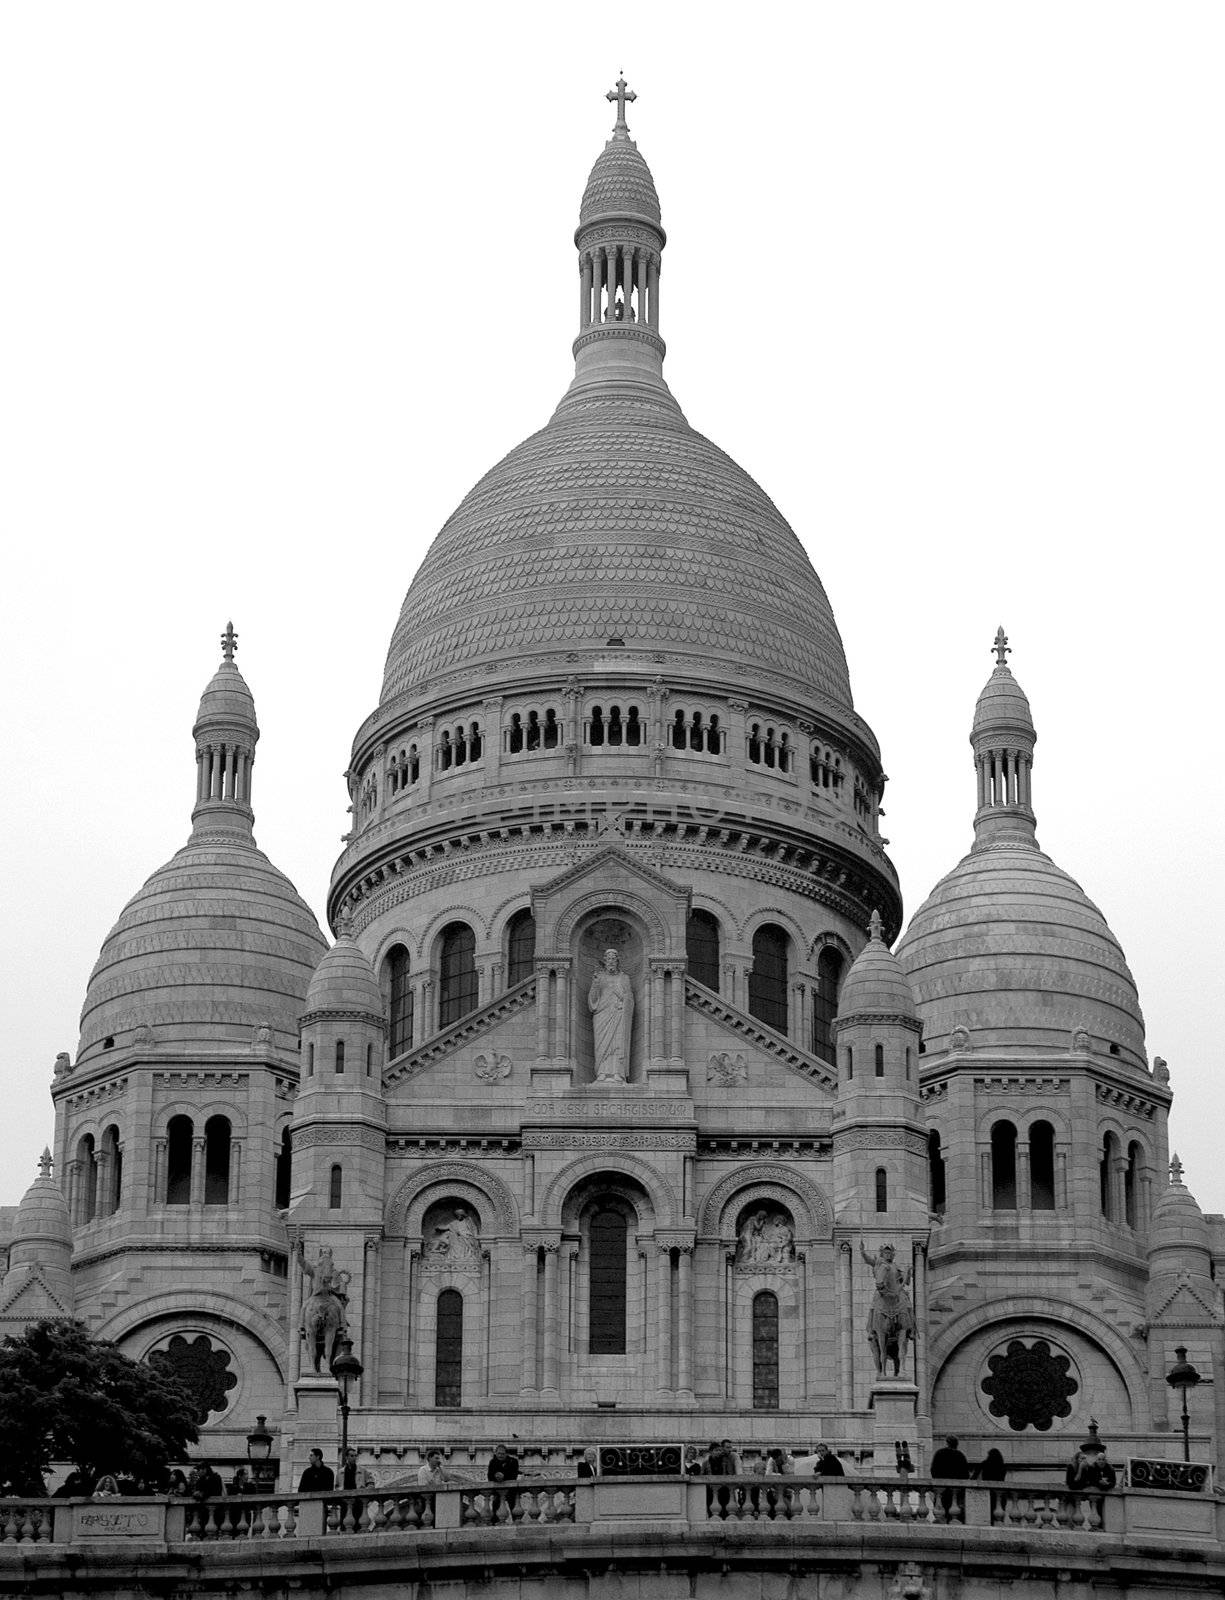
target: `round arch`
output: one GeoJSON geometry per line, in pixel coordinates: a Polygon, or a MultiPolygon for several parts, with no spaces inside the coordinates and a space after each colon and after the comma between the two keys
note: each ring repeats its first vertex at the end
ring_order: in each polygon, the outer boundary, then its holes
{"type": "Polygon", "coordinates": [[[806,1239],[833,1238],[833,1208],[828,1198],[818,1186],[794,1168],[768,1163],[758,1163],[741,1168],[727,1176],[712,1188],[704,1200],[699,1215],[699,1236],[711,1240],[721,1238],[724,1219],[736,1205],[747,1203],[751,1198],[776,1199],[795,1213],[797,1236],[806,1239]]]}
{"type": "MultiPolygon", "coordinates": [[[[555,927],[555,955],[569,955],[578,923],[585,917],[602,911],[615,915],[629,915],[637,918],[647,934],[654,954],[661,956],[677,956],[681,953],[673,948],[672,930],[652,901],[631,886],[617,888],[615,895],[605,886],[593,889],[567,905],[559,914],[555,927]]],[[[540,957],[547,959],[548,953],[541,950],[540,957]]]]}
{"type": "Polygon", "coordinates": [[[492,1236],[513,1237],[519,1233],[518,1208],[511,1192],[502,1180],[486,1168],[472,1162],[452,1161],[438,1163],[404,1180],[390,1200],[385,1211],[385,1228],[388,1236],[407,1237],[411,1211],[429,1189],[460,1186],[481,1215],[482,1231],[492,1236]]]}
{"type": "Polygon", "coordinates": [[[561,1228],[563,1206],[569,1191],[586,1178],[605,1172],[635,1180],[647,1193],[655,1209],[657,1227],[678,1227],[681,1221],[676,1193],[671,1183],[643,1161],[631,1155],[611,1151],[606,1154],[583,1156],[571,1162],[554,1176],[544,1194],[539,1209],[540,1225],[548,1230],[561,1228]]]}
{"type": "Polygon", "coordinates": [[[288,1342],[284,1329],[268,1315],[233,1296],[216,1290],[192,1295],[188,1304],[181,1293],[168,1293],[132,1306],[121,1307],[91,1331],[94,1337],[116,1342],[133,1336],[154,1323],[193,1323],[201,1319],[214,1319],[244,1333],[261,1346],[283,1378],[287,1368],[288,1342]]]}

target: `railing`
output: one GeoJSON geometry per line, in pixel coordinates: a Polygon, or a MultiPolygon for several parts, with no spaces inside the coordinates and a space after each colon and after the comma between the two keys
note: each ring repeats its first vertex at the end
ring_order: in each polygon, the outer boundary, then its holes
{"type": "Polygon", "coordinates": [[[665,1521],[675,1528],[714,1532],[713,1524],[955,1525],[961,1530],[1005,1528],[1039,1538],[1046,1530],[1086,1534],[1145,1534],[1177,1526],[1180,1536],[1211,1540],[1225,1548],[1225,1503],[1212,1495],[1128,1489],[1101,1494],[1075,1494],[1055,1485],[1044,1487],[941,1483],[928,1480],[740,1476],[735,1478],[520,1479],[514,1486],[456,1484],[431,1488],[395,1484],[347,1493],[252,1495],[203,1501],[130,1498],[102,1500],[0,1500],[0,1554],[35,1545],[62,1546],[145,1538],[162,1544],[372,1538],[399,1533],[429,1537],[437,1530],[487,1530],[494,1538],[567,1524],[603,1531],[665,1521]]]}

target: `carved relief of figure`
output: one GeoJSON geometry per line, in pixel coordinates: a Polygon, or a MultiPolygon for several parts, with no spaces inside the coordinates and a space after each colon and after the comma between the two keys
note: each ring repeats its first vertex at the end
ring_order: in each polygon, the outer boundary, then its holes
{"type": "Polygon", "coordinates": [[[617,951],[610,949],[605,952],[601,968],[595,973],[588,997],[589,1008],[592,1013],[596,1078],[601,1081],[624,1082],[628,1081],[634,998],[630,978],[621,970],[617,951]]]}
{"type": "Polygon", "coordinates": [[[771,1212],[763,1208],[754,1212],[744,1221],[739,1234],[734,1263],[740,1270],[758,1270],[790,1267],[794,1259],[794,1231],[782,1211],[771,1212]]]}
{"type": "Polygon", "coordinates": [[[915,1333],[915,1322],[908,1290],[911,1277],[910,1268],[904,1272],[896,1265],[894,1246],[883,1244],[875,1256],[869,1255],[861,1240],[861,1253],[866,1263],[872,1268],[876,1287],[869,1313],[867,1331],[878,1375],[885,1376],[888,1361],[893,1363],[893,1376],[897,1377],[906,1358],[908,1346],[915,1333]]]}
{"type": "Polygon", "coordinates": [[[350,1272],[334,1268],[331,1246],[321,1246],[317,1262],[313,1265],[306,1260],[303,1241],[297,1240],[296,1255],[303,1274],[311,1282],[312,1292],[304,1300],[301,1313],[300,1332],[306,1343],[314,1373],[322,1373],[325,1363],[330,1366],[340,1336],[347,1331],[347,1289],[351,1279],[350,1272]]]}
{"type": "Polygon", "coordinates": [[[456,1206],[450,1216],[435,1224],[430,1238],[425,1245],[425,1254],[434,1264],[450,1266],[457,1270],[470,1271],[479,1269],[481,1262],[480,1239],[475,1217],[466,1207],[456,1206]]]}

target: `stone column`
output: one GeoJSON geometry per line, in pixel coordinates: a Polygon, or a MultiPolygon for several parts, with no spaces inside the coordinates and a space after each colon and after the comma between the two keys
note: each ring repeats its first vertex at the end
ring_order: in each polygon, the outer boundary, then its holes
{"type": "Polygon", "coordinates": [[[651,1063],[661,1062],[664,1055],[664,1022],[663,963],[657,958],[652,958],[649,963],[648,1036],[648,1058],[651,1063]]]}
{"type": "Polygon", "coordinates": [[[1016,1146],[1016,1199],[1019,1214],[1029,1214],[1032,1210],[1032,1193],[1029,1139],[1018,1138],[1016,1146]]]}
{"type": "Polygon", "coordinates": [[[561,1332],[558,1313],[558,1276],[560,1237],[544,1241],[544,1297],[542,1338],[543,1342],[543,1389],[549,1395],[556,1396],[558,1392],[558,1357],[561,1332]]]}
{"type": "Polygon", "coordinates": [[[657,1240],[656,1295],[656,1331],[659,1381],[658,1386],[661,1391],[672,1389],[671,1288],[671,1246],[657,1240]]]}
{"type": "Polygon", "coordinates": [[[1061,1210],[1066,1210],[1069,1204],[1067,1174],[1068,1153],[1066,1147],[1057,1147],[1055,1153],[1055,1197],[1056,1207],[1061,1210]]]}
{"type": "Polygon", "coordinates": [[[233,1205],[241,1204],[242,1194],[242,1142],[237,1139],[231,1139],[227,1203],[233,1205]]]}
{"type": "Polygon", "coordinates": [[[585,251],[579,262],[580,280],[580,332],[590,326],[591,316],[592,268],[590,254],[585,251]]]}
{"type": "Polygon", "coordinates": [[[563,1063],[568,1062],[573,1054],[571,1047],[571,1012],[569,963],[557,962],[556,967],[556,981],[554,1015],[553,1044],[554,1057],[563,1063]]]}
{"type": "MultiPolygon", "coordinates": [[[[167,1178],[166,1166],[167,1162],[167,1139],[159,1138],[154,1141],[154,1164],[152,1205],[159,1206],[165,1203],[167,1178]]],[[[70,1179],[73,1171],[70,1166],[70,1179]]]]}
{"type": "Polygon", "coordinates": [[[550,1060],[550,1015],[553,999],[553,987],[550,980],[554,968],[548,961],[538,961],[536,965],[537,990],[536,997],[537,1025],[537,1044],[536,1053],[539,1061],[544,1062],[550,1060]]]}
{"type": "Polygon", "coordinates": [[[687,1396],[691,1396],[693,1389],[692,1369],[694,1333],[693,1302],[693,1243],[682,1243],[679,1248],[677,1389],[687,1396]]]}
{"type": "Polygon", "coordinates": [[[522,1365],[521,1390],[525,1393],[535,1393],[537,1388],[538,1316],[538,1245],[534,1242],[523,1242],[524,1262],[521,1311],[522,1319],[522,1365]]]}
{"type": "Polygon", "coordinates": [[[434,764],[434,717],[420,718],[416,726],[419,761],[419,783],[422,801],[428,800],[430,796],[434,764]]]}
{"type": "Polygon", "coordinates": [[[202,1135],[194,1135],[192,1141],[192,1164],[190,1178],[190,1202],[193,1207],[203,1205],[205,1189],[205,1159],[206,1141],[202,1135]]]}
{"type": "Polygon", "coordinates": [[[913,1248],[912,1267],[913,1308],[915,1316],[916,1330],[914,1342],[914,1364],[915,1382],[919,1392],[918,1409],[922,1414],[930,1410],[930,1399],[928,1388],[927,1334],[929,1326],[927,1284],[927,1250],[922,1243],[916,1242],[913,1248]]]}
{"type": "Polygon", "coordinates": [[[684,1058],[685,969],[681,963],[675,962],[670,969],[670,985],[671,993],[669,1054],[674,1063],[682,1065],[684,1058]]]}
{"type": "Polygon", "coordinates": [[[1109,1179],[1111,1202],[1111,1219],[1117,1226],[1123,1226],[1125,1222],[1125,1202],[1124,1179],[1127,1163],[1123,1154],[1111,1158],[1109,1170],[1109,1179]]]}
{"type": "Polygon", "coordinates": [[[368,1235],[364,1242],[362,1345],[365,1370],[361,1381],[371,1398],[378,1399],[379,1327],[381,1316],[381,1244],[378,1235],[368,1235]]]}
{"type": "Polygon", "coordinates": [[[645,326],[647,321],[647,270],[646,251],[640,248],[636,255],[637,281],[637,314],[639,323],[645,326]]]}
{"type": "Polygon", "coordinates": [[[648,275],[647,279],[648,289],[649,317],[649,327],[657,332],[659,325],[658,305],[659,301],[659,282],[660,264],[658,258],[652,255],[648,263],[648,275]]]}
{"type": "Polygon", "coordinates": [[[503,742],[502,718],[503,698],[492,697],[483,701],[484,721],[482,759],[484,763],[488,782],[495,783],[499,781],[503,742]]]}
{"type": "Polygon", "coordinates": [[[296,1405],[296,1392],[295,1387],[301,1376],[301,1364],[302,1342],[300,1331],[303,1274],[297,1256],[297,1243],[300,1237],[296,1230],[290,1229],[289,1282],[288,1361],[288,1391],[291,1405],[296,1405]]]}
{"type": "Polygon", "coordinates": [[[853,1410],[855,1402],[854,1385],[854,1357],[853,1336],[854,1332],[853,1255],[851,1243],[845,1240],[840,1243],[838,1259],[838,1291],[837,1310],[839,1333],[839,1386],[838,1407],[844,1411],[853,1410]]]}

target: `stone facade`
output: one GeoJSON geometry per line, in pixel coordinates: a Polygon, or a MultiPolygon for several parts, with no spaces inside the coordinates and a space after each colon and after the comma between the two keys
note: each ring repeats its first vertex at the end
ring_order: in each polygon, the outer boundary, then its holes
{"type": "Polygon", "coordinates": [[[659,290],[664,237],[654,183],[625,126],[624,101],[581,206],[576,377],[548,424],[488,472],[445,525],[411,585],[389,650],[381,702],[357,731],[348,776],[353,821],[329,888],[330,951],[305,904],[253,843],[252,775],[258,728],[230,629],[196,721],[197,781],[190,842],[124,909],[88,985],[78,1056],[57,1061],[55,1156],[13,1220],[0,1314],[11,1326],[70,1310],[137,1357],[163,1350],[198,1382],[207,1453],[238,1460],[257,1412],[275,1422],[286,1482],[316,1444],[335,1449],[336,1388],[300,1331],[333,1268],[338,1315],[363,1366],[349,1427],[365,1463],[388,1482],[435,1440],[478,1467],[497,1437],[515,1434],[528,1464],[559,1469],[582,1444],[737,1440],[746,1454],[826,1440],[862,1471],[893,1472],[900,1439],[921,1467],[936,1435],[957,1431],[972,1459],[999,1445],[1019,1473],[1051,1471],[1096,1416],[1115,1456],[1180,1454],[1179,1400],[1163,1381],[1178,1345],[1214,1384],[1191,1395],[1193,1455],[1216,1459],[1224,1344],[1214,1268],[1225,1242],[1167,1168],[1168,1071],[1147,1059],[1136,987],[1100,911],[1037,846],[1031,778],[1036,733],[1003,641],[974,718],[975,846],[902,929],[901,892],[878,829],[884,775],[875,736],[855,708],[830,602],[797,539],[758,485],[687,423],[664,379],[659,290]],[[912,1321],[889,1371],[867,1340],[891,1282],[912,1321]],[[620,1022],[594,1017],[602,961],[618,956],[620,1022]]]}

